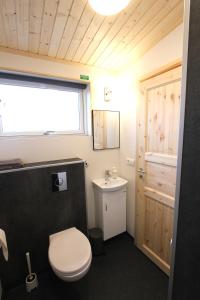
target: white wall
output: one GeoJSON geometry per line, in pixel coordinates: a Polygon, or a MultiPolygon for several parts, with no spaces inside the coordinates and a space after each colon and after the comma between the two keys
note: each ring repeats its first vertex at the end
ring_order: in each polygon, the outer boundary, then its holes
{"type": "Polygon", "coordinates": [[[136,158],[136,119],[137,101],[139,101],[139,95],[138,90],[139,84],[138,80],[142,76],[182,57],[182,49],[183,27],[181,24],[176,29],[163,39],[154,47],[150,50],[136,63],[127,68],[120,73],[118,79],[118,86],[120,86],[119,92],[119,96],[123,104],[121,108],[121,137],[120,160],[120,168],[122,176],[129,180],[128,196],[127,203],[127,227],[130,234],[134,236],[135,226],[135,171],[136,173],[135,167],[127,165],[126,159],[127,157],[136,158]]]}
{"type": "MultiPolygon", "coordinates": [[[[59,135],[61,136],[20,137],[0,138],[0,160],[20,157],[25,163],[74,157],[79,157],[88,161],[89,166],[86,170],[86,187],[87,195],[88,221],[89,227],[94,226],[94,206],[92,185],[91,183],[92,179],[104,176],[104,170],[107,168],[111,168],[114,164],[119,170],[119,149],[114,150],[94,151],[93,152],[92,137],[90,136],[59,135]]],[[[81,74],[85,74],[90,76],[91,100],[91,108],[102,109],[113,109],[118,110],[118,104],[114,95],[112,103],[107,103],[103,101],[104,91],[104,86],[114,87],[115,74],[104,70],[86,67],[73,64],[66,64],[24,56],[15,55],[1,52],[0,55],[0,68],[36,73],[79,80],[81,74]]]]}
{"type": "Polygon", "coordinates": [[[118,96],[121,102],[121,118],[120,120],[121,126],[120,138],[121,136],[120,151],[120,172],[122,177],[128,180],[127,199],[127,231],[134,237],[134,218],[135,180],[135,167],[128,165],[126,159],[129,158],[135,158],[135,148],[136,126],[135,122],[136,116],[135,108],[136,104],[136,97],[135,93],[136,89],[135,83],[134,76],[133,72],[130,73],[125,71],[124,73],[120,74],[117,79],[118,92],[118,96]]]}
{"type": "Polygon", "coordinates": [[[142,75],[143,75],[155,70],[162,66],[172,62],[176,60],[177,59],[182,58],[183,42],[183,24],[181,24],[173,31],[164,38],[155,46],[148,51],[134,66],[134,72],[139,79],[142,75]]]}

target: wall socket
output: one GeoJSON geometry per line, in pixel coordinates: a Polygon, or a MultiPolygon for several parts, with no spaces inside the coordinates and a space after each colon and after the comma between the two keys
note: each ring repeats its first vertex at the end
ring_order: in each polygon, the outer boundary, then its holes
{"type": "Polygon", "coordinates": [[[135,159],[128,157],[126,159],[127,165],[134,166],[135,166],[135,159]]]}

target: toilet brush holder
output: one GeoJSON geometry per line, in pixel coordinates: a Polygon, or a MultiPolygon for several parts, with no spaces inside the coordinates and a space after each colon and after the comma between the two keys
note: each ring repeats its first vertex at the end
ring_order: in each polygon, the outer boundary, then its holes
{"type": "Polygon", "coordinates": [[[27,264],[29,273],[27,277],[26,278],[26,289],[28,293],[29,291],[29,293],[34,289],[38,287],[38,281],[36,273],[32,273],[31,268],[31,264],[30,255],[28,251],[26,254],[26,256],[27,264]]]}
{"type": "Polygon", "coordinates": [[[29,293],[34,289],[38,287],[38,281],[36,273],[33,273],[29,274],[26,278],[26,289],[28,293],[29,293]]]}

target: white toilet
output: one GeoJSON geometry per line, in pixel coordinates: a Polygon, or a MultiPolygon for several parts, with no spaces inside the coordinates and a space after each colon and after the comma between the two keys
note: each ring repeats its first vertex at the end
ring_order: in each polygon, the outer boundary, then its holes
{"type": "Polygon", "coordinates": [[[90,267],[92,259],[92,253],[90,243],[86,236],[80,231],[74,227],[57,233],[50,236],[49,239],[50,241],[48,255],[50,264],[55,274],[61,279],[65,281],[76,281],[83,277],[88,271],[90,267]]]}

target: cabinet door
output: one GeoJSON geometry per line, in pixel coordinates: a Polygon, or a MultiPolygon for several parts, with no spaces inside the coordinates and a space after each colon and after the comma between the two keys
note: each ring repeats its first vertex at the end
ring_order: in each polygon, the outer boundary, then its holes
{"type": "Polygon", "coordinates": [[[120,190],[116,191],[107,193],[106,194],[104,198],[104,208],[103,206],[104,211],[103,216],[104,214],[104,240],[108,239],[125,231],[126,231],[126,190],[120,190]]]}

